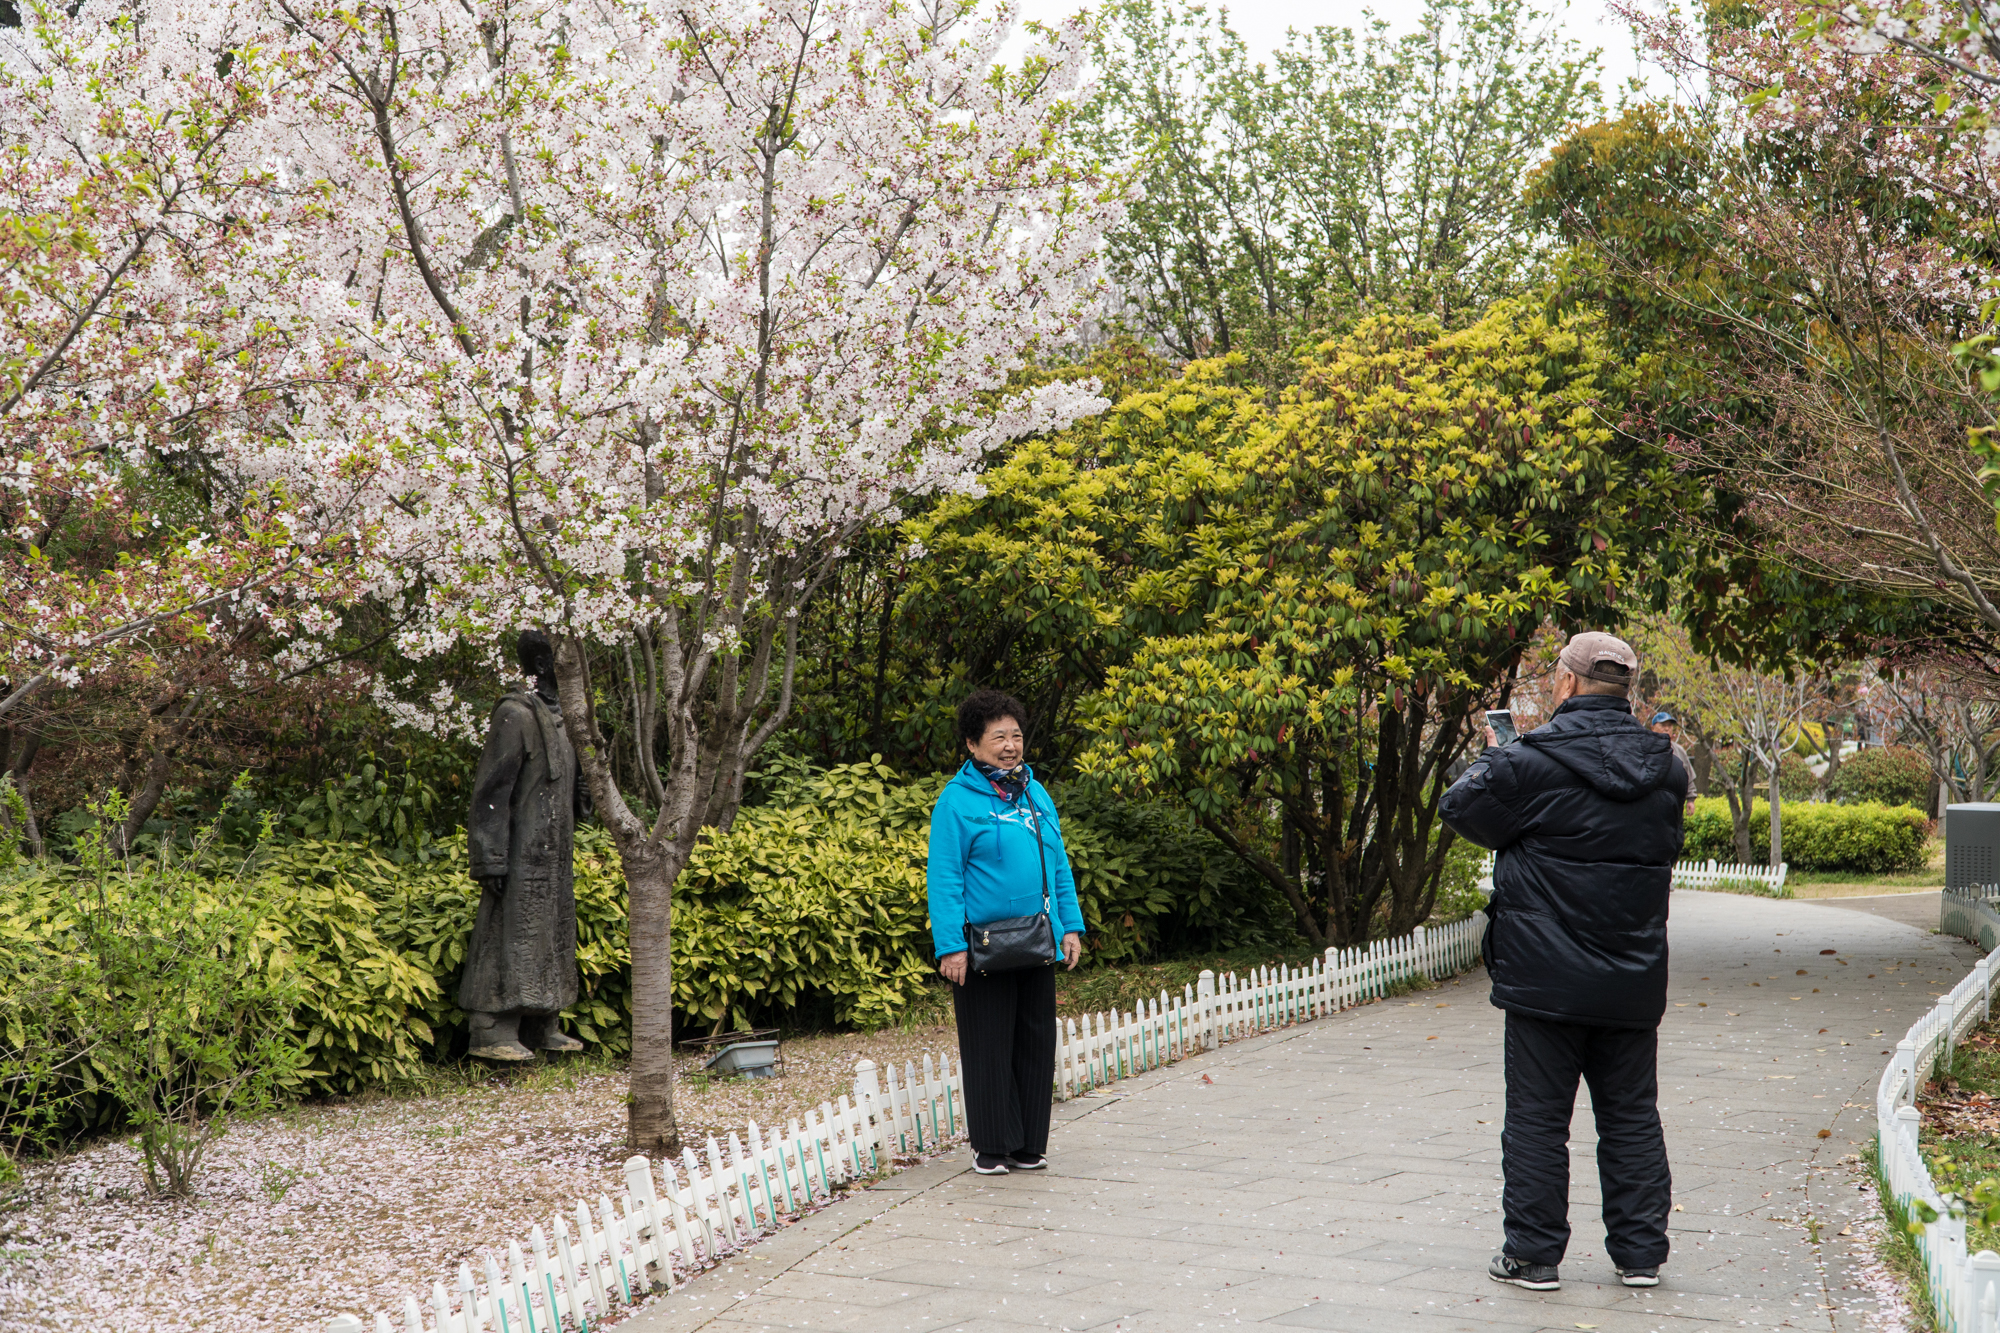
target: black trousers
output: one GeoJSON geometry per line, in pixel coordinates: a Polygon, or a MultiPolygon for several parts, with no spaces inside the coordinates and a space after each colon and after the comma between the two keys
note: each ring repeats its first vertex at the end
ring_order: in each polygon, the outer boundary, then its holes
{"type": "Polygon", "coordinates": [[[1037,967],[987,976],[969,974],[965,985],[952,987],[970,1142],[976,1154],[1046,1153],[1050,1126],[1057,1029],[1053,967],[1037,967]]]}
{"type": "Polygon", "coordinates": [[[1502,1137],[1506,1253],[1527,1263],[1559,1265],[1568,1244],[1569,1134],[1579,1077],[1589,1086],[1599,1140],[1598,1163],[1607,1254],[1614,1264],[1627,1268],[1657,1266],[1668,1256],[1667,1226],[1671,1204],[1671,1180],[1657,1100],[1657,1031],[1610,1028],[1545,1021],[1508,1011],[1505,1022],[1506,1115],[1502,1137]]]}

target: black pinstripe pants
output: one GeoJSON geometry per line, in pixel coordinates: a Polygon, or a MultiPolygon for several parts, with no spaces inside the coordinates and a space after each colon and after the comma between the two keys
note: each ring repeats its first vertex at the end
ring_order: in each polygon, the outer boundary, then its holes
{"type": "Polygon", "coordinates": [[[987,976],[969,973],[965,985],[952,987],[970,1141],[975,1153],[1000,1156],[1016,1153],[1046,1154],[1050,1126],[1057,1028],[1053,967],[1041,966],[987,976]]]}

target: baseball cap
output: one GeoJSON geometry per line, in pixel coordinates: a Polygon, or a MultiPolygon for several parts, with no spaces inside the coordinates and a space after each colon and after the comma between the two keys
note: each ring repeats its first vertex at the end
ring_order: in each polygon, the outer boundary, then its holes
{"type": "Polygon", "coordinates": [[[1559,664],[1579,677],[1614,684],[1628,684],[1638,671],[1638,658],[1632,648],[1622,640],[1607,633],[1593,631],[1575,634],[1559,654],[1559,664]]]}
{"type": "Polygon", "coordinates": [[[1657,712],[1650,720],[1649,725],[1672,724],[1677,724],[1678,720],[1670,711],[1662,710],[1657,712]]]}

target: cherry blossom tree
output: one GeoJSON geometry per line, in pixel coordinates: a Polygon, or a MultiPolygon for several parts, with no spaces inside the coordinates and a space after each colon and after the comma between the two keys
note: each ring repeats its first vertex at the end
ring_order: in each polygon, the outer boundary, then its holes
{"type": "MultiPolygon", "coordinates": [[[[1995,422],[1993,397],[1964,366],[1992,333],[1993,219],[2000,210],[1993,54],[1987,5],[1938,0],[1877,6],[1781,0],[1770,5],[1711,7],[1698,23],[1624,6],[1656,58],[1682,77],[1683,98],[1580,133],[1558,151],[1536,188],[1582,254],[1593,298],[1620,309],[1620,324],[1668,367],[1654,428],[1684,465],[1716,480],[1715,501],[1692,519],[1734,569],[1706,571],[1697,583],[1755,585],[1780,572],[1841,604],[1828,615],[1851,651],[1920,640],[1955,651],[1988,651],[2000,629],[2000,542],[1969,439],[1983,440],[1995,422]]],[[[1803,593],[1783,616],[1738,615],[1729,636],[1779,657],[1815,635],[1803,593]]]]}
{"type": "Polygon", "coordinates": [[[150,6],[87,0],[76,7],[26,2],[23,27],[0,30],[0,459],[0,713],[12,727],[41,693],[110,672],[156,693],[166,746],[144,765],[131,828],[151,813],[181,721],[229,689],[227,658],[325,627],[324,605],[356,589],[352,539],[362,520],[363,481],[330,421],[365,381],[366,364],[318,337],[289,242],[332,224],[318,198],[271,157],[269,138],[281,108],[312,76],[279,42],[261,5],[150,6]]]}
{"type": "Polygon", "coordinates": [[[1018,65],[1000,63],[1014,16],[959,0],[783,0],[779,3],[390,3],[351,8],[312,0],[270,0],[305,62],[327,71],[279,143],[346,226],[310,264],[343,283],[327,335],[369,351],[378,385],[348,408],[347,431],[374,450],[369,565],[380,592],[419,613],[399,645],[412,658],[535,624],[556,638],[564,718],[630,888],[633,1033],[629,1136],[641,1150],[678,1145],[672,1101],[671,890],[702,829],[734,818],[748,761],[783,722],[792,703],[799,611],[864,526],[895,519],[902,496],[973,487],[979,459],[1007,439],[1060,427],[1103,405],[1089,383],[1010,391],[1009,378],[1074,328],[1097,295],[1096,246],[1119,209],[1117,183],[1092,176],[1068,129],[1081,71],[1082,26],[1030,30],[1018,65]],[[591,674],[592,648],[632,655],[643,788],[618,787],[591,674]]]}

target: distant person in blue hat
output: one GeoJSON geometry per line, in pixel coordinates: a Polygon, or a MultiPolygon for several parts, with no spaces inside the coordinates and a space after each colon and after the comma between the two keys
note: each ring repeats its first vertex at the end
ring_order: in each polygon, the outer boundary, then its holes
{"type": "Polygon", "coordinates": [[[1689,810],[1697,794],[1693,781],[1695,771],[1689,754],[1678,740],[1680,723],[1677,717],[1665,709],[1660,709],[1653,714],[1648,725],[1651,731],[1669,738],[1674,753],[1690,777],[1690,783],[1687,794],[1689,810]]]}

